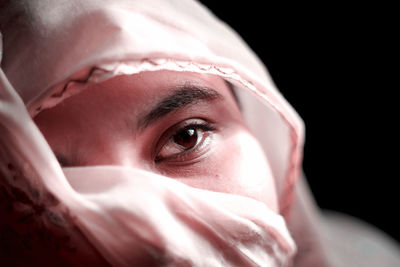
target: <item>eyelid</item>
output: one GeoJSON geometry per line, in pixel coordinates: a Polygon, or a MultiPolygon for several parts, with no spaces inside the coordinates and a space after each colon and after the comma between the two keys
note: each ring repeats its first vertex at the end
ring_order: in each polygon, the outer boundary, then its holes
{"type": "Polygon", "coordinates": [[[170,95],[160,101],[157,106],[147,114],[143,118],[139,119],[138,127],[139,129],[145,127],[175,110],[179,110],[196,102],[202,101],[209,102],[217,100],[221,100],[225,98],[214,89],[206,86],[197,85],[190,83],[185,83],[183,87],[176,90],[170,95]]]}
{"type": "MultiPolygon", "coordinates": [[[[196,118],[191,118],[193,119],[188,119],[180,122],[174,125],[165,131],[157,143],[155,151],[153,158],[155,163],[159,163],[165,160],[169,159],[169,158],[163,159],[157,159],[157,157],[160,152],[171,138],[180,131],[188,127],[192,126],[197,129],[201,129],[205,132],[217,131],[218,130],[214,123],[204,119],[196,118]]],[[[190,153],[198,147],[197,143],[195,147],[177,154],[176,157],[184,153],[190,153]]]]}

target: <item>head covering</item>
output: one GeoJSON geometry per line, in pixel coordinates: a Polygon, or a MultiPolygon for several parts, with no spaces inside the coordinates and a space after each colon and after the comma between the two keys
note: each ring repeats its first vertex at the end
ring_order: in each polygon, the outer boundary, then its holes
{"type": "MultiPolygon", "coordinates": [[[[2,199],[8,200],[0,206],[7,219],[1,227],[14,234],[8,240],[19,235],[25,243],[14,246],[31,245],[30,240],[43,238],[56,247],[68,247],[67,252],[59,252],[66,257],[73,251],[79,251],[86,257],[72,259],[72,263],[85,263],[86,258],[97,258],[96,264],[128,266],[142,254],[166,255],[160,262],[173,265],[197,264],[201,266],[235,265],[242,266],[286,266],[291,264],[296,250],[293,238],[297,245],[296,266],[325,266],[326,262],[319,231],[319,218],[306,184],[300,181],[304,128],[302,120],[277,90],[265,67],[237,34],[197,2],[186,0],[119,1],[90,0],[22,1],[3,1],[0,22],[3,39],[2,49],[0,99],[0,180],[2,199]],[[186,71],[218,75],[231,83],[240,100],[243,115],[248,125],[261,144],[270,162],[278,192],[280,212],[276,214],[257,202],[241,197],[190,188],[179,183],[121,167],[61,168],[46,141],[31,119],[42,110],[53,106],[91,85],[118,75],[127,75],[156,70],[186,71]],[[158,207],[157,214],[140,209],[128,189],[136,188],[136,193],[149,201],[148,205],[158,207]],[[180,236],[171,239],[157,222],[161,216],[180,236]],[[225,229],[216,219],[198,220],[204,213],[213,214],[232,223],[225,229]],[[21,218],[28,220],[43,237],[35,236],[21,226],[21,218]],[[99,181],[99,186],[89,187],[80,180],[82,176],[99,181]],[[206,228],[208,235],[200,235],[191,228],[192,224],[206,228]],[[258,240],[250,245],[234,235],[242,230],[242,237],[258,240]],[[147,177],[145,184],[130,178],[135,176],[147,177]],[[146,246],[134,244],[130,236],[142,241],[146,246]],[[154,192],[154,198],[147,198],[142,192],[154,192]],[[230,248],[225,251],[218,250],[212,244],[230,248]],[[120,177],[109,184],[109,175],[120,177]],[[148,229],[140,220],[151,223],[148,229]],[[132,257],[132,246],[136,252],[132,257]],[[207,199],[216,200],[212,204],[207,199]]],[[[44,247],[36,249],[35,253],[46,253],[44,247]]]]}
{"type": "MultiPolygon", "coordinates": [[[[265,108],[263,103],[247,103],[255,100],[241,100],[244,105],[267,110],[268,114],[267,123],[260,122],[261,117],[253,118],[254,110],[244,109],[244,115],[252,128],[261,125],[275,130],[274,134],[266,135],[264,129],[252,129],[256,135],[263,135],[261,140],[267,147],[266,151],[278,181],[281,193],[285,190],[289,192],[299,174],[299,166],[301,162],[301,148],[303,141],[303,123],[296,113],[276,89],[264,66],[242,40],[226,25],[222,23],[196,2],[188,1],[154,1],[144,4],[137,1],[59,1],[52,3],[45,1],[37,1],[33,3],[21,1],[22,8],[27,15],[19,19],[17,24],[14,20],[3,26],[4,43],[3,70],[33,116],[42,109],[53,105],[81,89],[85,85],[82,81],[97,82],[119,74],[132,74],[142,71],[167,69],[181,71],[191,71],[219,75],[258,96],[270,107],[265,108]],[[21,68],[25,69],[23,80],[21,76],[21,68]]],[[[281,202],[287,202],[290,194],[284,193],[281,202]]]]}

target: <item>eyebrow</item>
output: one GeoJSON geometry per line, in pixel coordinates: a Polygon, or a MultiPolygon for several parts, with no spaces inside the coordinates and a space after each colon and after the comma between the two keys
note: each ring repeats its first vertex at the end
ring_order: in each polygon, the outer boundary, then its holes
{"type": "Polygon", "coordinates": [[[138,120],[138,129],[142,129],[147,127],[161,118],[174,111],[182,108],[189,105],[202,101],[211,101],[220,100],[224,98],[221,94],[216,91],[216,90],[206,86],[198,85],[190,83],[186,83],[181,86],[175,87],[175,90],[169,95],[160,100],[152,109],[138,120]]]}

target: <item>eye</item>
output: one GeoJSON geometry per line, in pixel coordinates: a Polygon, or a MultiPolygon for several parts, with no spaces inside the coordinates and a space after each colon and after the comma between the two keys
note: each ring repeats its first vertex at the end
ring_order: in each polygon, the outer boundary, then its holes
{"type": "Polygon", "coordinates": [[[155,158],[155,162],[158,163],[165,161],[174,162],[185,162],[193,160],[204,154],[208,149],[213,136],[216,129],[213,125],[206,121],[201,119],[190,119],[175,125],[168,130],[166,132],[160,140],[159,150],[155,158]]]}
{"type": "Polygon", "coordinates": [[[202,133],[198,134],[198,129],[195,128],[197,127],[187,127],[176,133],[173,137],[173,142],[181,147],[182,149],[187,150],[192,148],[196,146],[202,133]]]}

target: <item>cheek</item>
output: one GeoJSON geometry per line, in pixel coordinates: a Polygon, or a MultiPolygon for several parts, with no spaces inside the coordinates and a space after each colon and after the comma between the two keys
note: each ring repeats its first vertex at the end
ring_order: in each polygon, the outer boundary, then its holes
{"type": "Polygon", "coordinates": [[[226,143],[221,148],[219,157],[221,160],[219,161],[220,173],[226,182],[226,186],[235,191],[233,193],[250,197],[263,202],[275,211],[278,211],[277,200],[274,180],[272,174],[268,161],[260,145],[252,135],[246,131],[242,131],[237,133],[230,138],[226,139],[226,143]],[[222,160],[225,154],[226,160],[222,160]]]}
{"type": "Polygon", "coordinates": [[[274,211],[278,211],[277,199],[274,180],[267,160],[260,145],[250,133],[241,129],[235,133],[225,136],[220,136],[216,147],[207,159],[190,172],[192,174],[183,178],[174,177],[182,182],[194,187],[215,191],[246,196],[261,201],[274,211]]]}

